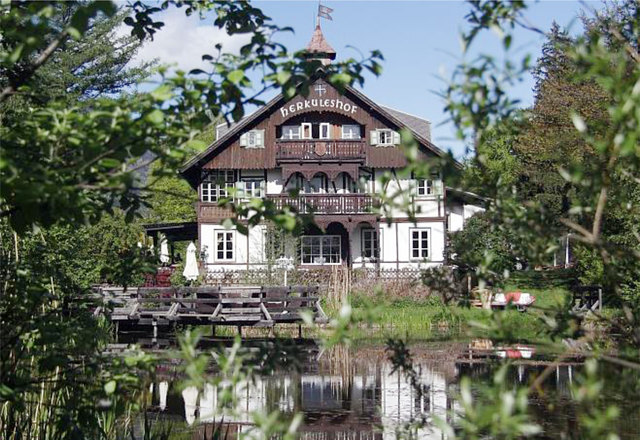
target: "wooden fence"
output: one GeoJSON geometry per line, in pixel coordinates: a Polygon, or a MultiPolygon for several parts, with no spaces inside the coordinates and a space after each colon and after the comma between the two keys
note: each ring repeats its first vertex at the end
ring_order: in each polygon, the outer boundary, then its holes
{"type": "MultiPolygon", "coordinates": [[[[321,285],[326,286],[331,285],[336,276],[336,272],[349,272],[349,277],[352,283],[364,280],[397,281],[419,281],[423,270],[415,268],[398,269],[350,268],[343,266],[332,266],[327,268],[309,269],[295,269],[288,272],[288,283],[294,285],[321,285]]],[[[283,272],[274,267],[243,270],[234,270],[214,269],[207,272],[204,279],[205,285],[230,285],[241,284],[274,286],[283,284],[283,272]]]]}

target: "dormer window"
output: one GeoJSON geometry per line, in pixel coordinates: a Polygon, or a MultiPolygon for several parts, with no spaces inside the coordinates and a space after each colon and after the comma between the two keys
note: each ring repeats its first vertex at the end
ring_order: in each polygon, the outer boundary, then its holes
{"type": "Polygon", "coordinates": [[[301,138],[301,127],[298,125],[287,125],[282,127],[282,139],[292,140],[301,138]]]}
{"type": "Polygon", "coordinates": [[[342,126],[342,139],[359,139],[361,138],[360,131],[360,126],[358,125],[346,124],[342,126]]]}
{"type": "Polygon", "coordinates": [[[251,130],[241,135],[240,140],[240,146],[248,148],[264,148],[265,144],[264,141],[264,137],[265,130],[251,130]]]}

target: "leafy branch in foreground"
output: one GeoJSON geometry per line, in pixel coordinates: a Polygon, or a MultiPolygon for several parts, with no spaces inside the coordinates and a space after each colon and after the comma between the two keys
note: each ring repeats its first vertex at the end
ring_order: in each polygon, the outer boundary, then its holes
{"type": "MultiPolygon", "coordinates": [[[[484,31],[490,30],[497,34],[505,50],[505,61],[499,64],[494,56],[484,55],[459,66],[443,96],[451,119],[457,127],[459,137],[472,145],[474,156],[469,162],[470,176],[483,175],[475,190],[491,197],[484,243],[479,241],[483,248],[464,256],[482,282],[494,283],[508,277],[504,259],[494,259],[495,237],[509,237],[514,249],[506,249],[502,255],[534,264],[548,262],[562,237],[571,234],[571,239],[580,243],[579,249],[585,264],[595,260],[600,271],[592,272],[591,281],[603,285],[610,312],[606,316],[596,313],[587,316],[591,326],[616,329],[616,354],[597,351],[585,353],[591,358],[586,367],[586,379],[576,396],[584,436],[592,438],[615,438],[615,424],[619,414],[615,407],[590,410],[588,406],[596,404],[597,389],[604,384],[604,365],[615,364],[621,379],[633,375],[639,366],[637,355],[640,344],[638,295],[640,284],[639,181],[633,177],[640,174],[640,70],[638,66],[638,46],[640,27],[638,2],[631,0],[605,5],[603,10],[583,18],[585,32],[571,39],[555,27],[550,33],[537,72],[536,103],[532,109],[522,111],[510,96],[508,87],[516,83],[531,67],[528,57],[513,61],[509,53],[515,27],[522,27],[540,33],[526,19],[527,4],[522,2],[470,1],[469,29],[461,36],[467,50],[484,31]],[[501,179],[500,166],[505,163],[504,155],[492,155],[497,141],[505,144],[498,147],[519,162],[508,168],[508,179],[501,179]]],[[[467,381],[462,382],[463,419],[448,426],[450,435],[465,438],[514,438],[537,433],[541,429],[526,420],[527,395],[539,392],[537,387],[505,393],[501,392],[501,369],[485,400],[473,398],[467,381]]],[[[545,331],[556,340],[568,333],[598,348],[598,335],[584,327],[586,321],[575,316],[564,303],[556,310],[540,310],[542,320],[550,325],[545,331]]],[[[494,312],[494,324],[483,329],[499,339],[518,337],[502,322],[500,312],[494,312]]],[[[559,361],[571,350],[563,344],[554,346],[559,361]]],[[[637,378],[623,381],[637,384],[637,378]]]]}
{"type": "MultiPolygon", "coordinates": [[[[2,261],[0,305],[2,381],[0,385],[0,429],[3,438],[65,438],[69,435],[94,438],[113,438],[119,433],[112,429],[116,419],[129,417],[139,399],[143,399],[143,383],[108,376],[117,370],[110,362],[100,368],[100,354],[110,334],[107,324],[92,317],[96,306],[88,295],[85,279],[74,278],[75,265],[43,238],[56,234],[54,228],[80,229],[122,209],[129,224],[146,207],[151,189],[138,180],[138,170],[156,163],[150,181],[176,170],[193,151],[204,147],[198,135],[214,120],[243,118],[245,105],[260,103],[260,97],[268,90],[281,90],[286,94],[306,84],[321,64],[288,52],[276,39],[283,30],[248,2],[220,1],[189,2],[167,1],[155,6],[140,1],[118,7],[112,1],[88,1],[64,7],[57,2],[2,2],[0,20],[3,35],[0,44],[0,135],[2,142],[0,202],[2,261]],[[124,48],[105,48],[106,53],[119,53],[123,58],[92,64],[105,82],[99,91],[89,90],[81,77],[75,82],[58,81],[78,69],[87,74],[86,60],[72,57],[69,50],[90,58],[96,32],[124,24],[131,27],[133,37],[142,43],[162,31],[163,23],[155,18],[168,8],[182,8],[186,14],[197,13],[229,35],[245,35],[249,40],[236,55],[217,52],[203,55],[209,71],[173,72],[159,66],[151,91],[122,90],[152,75],[148,65],[139,66],[139,70],[122,71],[139,46],[128,36],[124,48]],[[23,252],[39,239],[38,249],[59,258],[43,261],[36,252],[23,252]],[[98,417],[105,392],[111,403],[111,413],[98,417]],[[67,67],[59,79],[51,76],[54,61],[67,67]],[[264,76],[257,84],[248,78],[258,68],[264,76]],[[94,380],[103,373],[106,384],[94,380]]],[[[374,52],[369,58],[335,63],[328,73],[330,81],[338,87],[363,82],[366,71],[379,74],[381,54],[374,52]]],[[[129,281],[146,260],[133,242],[130,254],[119,254],[111,268],[110,279],[129,281]]],[[[266,430],[278,426],[271,415],[262,421],[266,430]]],[[[276,219],[282,214],[269,209],[263,217],[276,219]]]]}

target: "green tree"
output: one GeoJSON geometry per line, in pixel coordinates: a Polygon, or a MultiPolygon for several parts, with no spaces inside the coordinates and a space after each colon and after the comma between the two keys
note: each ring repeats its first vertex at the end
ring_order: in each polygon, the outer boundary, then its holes
{"type": "MultiPolygon", "coordinates": [[[[580,404],[578,434],[580,438],[616,438],[616,419],[619,413],[616,407],[600,408],[599,392],[606,378],[596,360],[622,366],[614,381],[637,390],[640,309],[636,299],[630,301],[625,289],[637,289],[638,264],[640,260],[637,193],[640,171],[640,92],[640,54],[638,50],[640,15],[637,0],[609,4],[586,20],[586,32],[569,39],[556,29],[548,36],[550,41],[536,73],[539,79],[536,102],[527,122],[520,131],[515,151],[524,167],[517,192],[501,191],[497,188],[487,188],[488,193],[496,195],[489,212],[500,219],[491,229],[510,227],[524,246],[528,257],[541,259],[553,247],[560,231],[571,231],[573,239],[581,243],[580,252],[600,262],[588,266],[604,283],[610,295],[608,305],[624,310],[609,320],[595,313],[594,319],[600,324],[613,326],[620,336],[617,354],[600,356],[598,350],[585,353],[592,357],[580,382],[574,389],[575,401],[580,404]],[[548,246],[532,246],[537,241],[548,246]]],[[[491,55],[482,55],[472,63],[460,65],[445,93],[447,107],[461,137],[471,140],[476,147],[497,124],[517,111],[516,103],[508,95],[506,87],[529,69],[528,61],[514,62],[508,55],[503,65],[491,55]]],[[[469,30],[462,35],[466,50],[476,43],[478,35],[489,29],[497,30],[506,52],[511,47],[516,26],[532,29],[525,14],[526,2],[470,1],[469,30]]],[[[540,427],[526,425],[526,417],[519,422],[515,416],[490,427],[490,416],[478,417],[490,407],[489,415],[499,413],[504,398],[496,394],[492,399],[468,406],[455,434],[458,438],[517,438],[535,435],[540,427]]],[[[544,310],[542,317],[549,326],[548,335],[557,338],[559,329],[570,328],[572,317],[561,307],[554,311],[544,310]]],[[[505,338],[500,313],[492,313],[495,321],[489,334],[505,338]]],[[[527,394],[536,392],[540,378],[522,394],[520,402],[526,402],[527,394]]],[[[490,265],[491,256],[488,252],[483,264],[490,265]]]]}
{"type": "MultiPolygon", "coordinates": [[[[260,104],[263,93],[276,88],[288,96],[307,89],[321,63],[303,58],[302,54],[291,54],[274,36],[283,30],[249,2],[211,1],[192,3],[168,1],[153,5],[137,1],[126,5],[119,16],[114,1],[86,1],[68,7],[55,2],[3,2],[0,8],[0,95],[2,154],[0,165],[1,268],[0,289],[0,370],[0,431],[3,438],[116,438],[114,427],[119,415],[138,407],[148,378],[148,356],[140,355],[121,361],[100,356],[109,330],[91,315],[95,305],[87,295],[86,285],[99,278],[130,284],[148,256],[134,245],[132,229],[123,227],[122,220],[129,224],[148,204],[149,184],[161,176],[172,175],[194,149],[204,148],[204,142],[197,139],[213,119],[242,119],[246,104],[260,104]],[[121,19],[140,42],[150,38],[164,26],[156,17],[163,10],[176,7],[188,14],[210,12],[214,25],[231,35],[246,34],[250,40],[237,54],[204,54],[208,70],[170,74],[160,67],[158,85],[150,92],[126,93],[126,86],[147,75],[147,66],[125,73],[121,70],[140,43],[125,38],[121,50],[107,44],[121,19]],[[154,163],[150,181],[140,182],[138,171],[154,163]],[[251,70],[258,69],[266,75],[255,84],[249,79],[251,70]],[[106,53],[92,49],[97,40],[106,53]],[[123,212],[111,218],[107,217],[118,208],[123,212]],[[43,85],[52,89],[42,94],[43,85]]],[[[378,74],[380,54],[374,51],[369,58],[333,63],[326,76],[337,87],[363,82],[366,70],[378,74]]],[[[296,226],[294,213],[266,207],[252,221],[269,218],[290,229],[296,226]]]]}
{"type": "MultiPolygon", "coordinates": [[[[71,106],[91,106],[94,100],[101,97],[114,97],[140,82],[149,76],[152,63],[142,63],[136,66],[132,65],[133,58],[143,43],[137,37],[117,34],[117,29],[127,14],[126,10],[121,10],[110,16],[104,13],[99,13],[87,22],[86,37],[80,40],[69,39],[64,42],[64,50],[57,50],[52,53],[50,60],[35,72],[29,83],[29,93],[13,94],[0,105],[0,117],[5,121],[9,118],[18,118],[30,108],[44,108],[51,102],[65,102],[71,106]]],[[[71,19],[82,5],[70,2],[54,4],[51,19],[51,27],[62,29],[71,25],[71,19]]],[[[6,87],[11,77],[3,75],[0,78],[0,88],[6,87]]]]}
{"type": "Polygon", "coordinates": [[[609,122],[606,108],[611,99],[595,81],[589,78],[580,78],[578,72],[579,68],[567,53],[574,42],[555,22],[542,49],[542,55],[533,71],[535,82],[535,104],[527,114],[526,124],[520,132],[514,149],[521,165],[521,171],[518,188],[522,199],[538,202],[549,212],[552,218],[558,218],[563,215],[567,215],[582,190],[581,186],[566,180],[558,170],[568,170],[579,166],[583,169],[595,159],[593,148],[575,129],[571,111],[579,114],[585,119],[590,121],[594,130],[601,134],[609,122]]]}
{"type": "MultiPolygon", "coordinates": [[[[159,171],[160,164],[154,163],[151,167],[151,171],[148,184],[151,193],[148,201],[150,208],[145,216],[145,220],[154,223],[196,221],[196,204],[198,200],[198,192],[191,187],[187,181],[176,173],[163,173],[159,171]]],[[[205,128],[196,138],[204,147],[212,144],[215,140],[217,124],[214,122],[205,128]]],[[[195,150],[192,154],[197,154],[202,150],[195,150]]]]}
{"type": "Polygon", "coordinates": [[[450,263],[458,266],[466,271],[470,270],[477,273],[480,277],[494,284],[501,284],[507,274],[515,269],[518,261],[519,251],[517,236],[507,228],[496,228],[497,221],[488,213],[481,213],[475,215],[466,222],[464,229],[456,232],[450,233],[446,252],[450,263]]]}

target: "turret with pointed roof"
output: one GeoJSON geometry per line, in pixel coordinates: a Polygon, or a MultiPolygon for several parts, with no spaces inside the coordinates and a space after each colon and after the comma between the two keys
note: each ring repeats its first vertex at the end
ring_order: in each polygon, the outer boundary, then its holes
{"type": "Polygon", "coordinates": [[[336,58],[336,51],[329,45],[324,36],[320,24],[318,23],[313,34],[311,39],[306,48],[306,57],[310,59],[317,59],[321,61],[323,65],[327,65],[336,58]]]}

